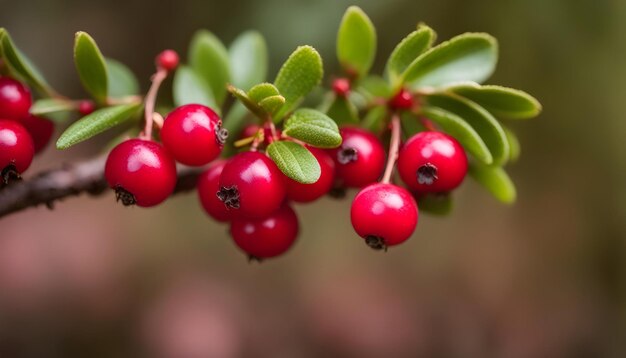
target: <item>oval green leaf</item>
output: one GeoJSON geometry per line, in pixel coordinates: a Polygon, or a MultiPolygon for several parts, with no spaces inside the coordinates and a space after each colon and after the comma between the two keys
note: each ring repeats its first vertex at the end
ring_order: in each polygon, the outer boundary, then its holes
{"type": "Polygon", "coordinates": [[[121,124],[132,118],[141,106],[141,104],[127,104],[112,107],[108,107],[100,109],[74,123],[68,128],[65,131],[58,140],[56,144],[57,149],[66,149],[76,144],[86,140],[109,129],[121,124]]]}
{"type": "Polygon", "coordinates": [[[429,106],[425,106],[420,113],[435,122],[446,132],[458,140],[466,150],[481,162],[488,165],[493,162],[493,157],[486,145],[480,136],[470,125],[457,115],[448,111],[438,108],[429,106]]]}
{"type": "Polygon", "coordinates": [[[258,104],[261,108],[272,116],[280,110],[285,103],[285,98],[279,94],[274,96],[270,96],[263,99],[258,104]]]}
{"type": "Polygon", "coordinates": [[[303,97],[310,93],[321,81],[323,74],[323,69],[322,60],[318,52],[312,46],[300,46],[294,51],[282,66],[278,73],[274,83],[281,95],[285,97],[286,102],[282,109],[278,112],[274,119],[276,121],[280,120],[285,114],[294,109],[303,97]]]}
{"type": "Polygon", "coordinates": [[[486,80],[493,72],[497,63],[498,53],[497,41],[490,35],[482,33],[467,33],[453,38],[434,47],[421,55],[414,61],[410,65],[403,74],[403,82],[409,84],[414,88],[427,87],[442,87],[464,81],[471,81],[480,83],[486,80]]]}
{"type": "Polygon", "coordinates": [[[473,163],[469,169],[470,176],[491,193],[495,198],[504,203],[511,204],[516,201],[516,189],[514,184],[503,168],[499,167],[486,166],[473,163]]]}
{"type": "Polygon", "coordinates": [[[139,83],[133,72],[124,64],[116,60],[108,58],[105,58],[108,78],[108,96],[112,98],[121,98],[127,96],[135,95],[139,94],[139,83]]]}
{"type": "Polygon", "coordinates": [[[270,144],[267,148],[267,153],[269,156],[286,176],[298,182],[305,184],[311,184],[317,182],[321,174],[321,169],[319,163],[310,151],[301,145],[293,142],[285,141],[278,141],[270,144]]]}
{"type": "Polygon", "coordinates": [[[337,37],[337,56],[340,63],[347,73],[353,73],[359,76],[363,76],[369,72],[375,58],[377,43],[376,31],[369,17],[358,6],[351,6],[346,11],[341,22],[337,37]]]}
{"type": "Polygon", "coordinates": [[[34,115],[40,116],[44,116],[53,113],[63,112],[67,112],[75,110],[76,106],[70,101],[66,100],[56,99],[51,98],[49,99],[45,99],[37,100],[30,109],[30,113],[34,115]]]}
{"type": "Polygon", "coordinates": [[[509,145],[509,160],[512,162],[516,162],[521,154],[521,146],[519,140],[514,132],[510,129],[504,126],[503,126],[509,145]]]}
{"type": "Polygon", "coordinates": [[[268,55],[267,46],[264,38],[258,31],[246,31],[240,35],[234,40],[229,49],[229,54],[232,84],[239,88],[247,90],[256,84],[264,81],[267,75],[268,67],[268,55]]]}
{"type": "Polygon", "coordinates": [[[334,148],[341,145],[342,139],[337,124],[329,117],[323,113],[312,109],[299,109],[293,113],[286,122],[283,130],[283,134],[302,141],[315,147],[324,148],[334,148]]]}
{"type": "Polygon", "coordinates": [[[357,109],[352,102],[343,97],[335,97],[330,106],[326,112],[327,115],[335,121],[339,125],[349,123],[353,124],[358,123],[358,118],[357,109]]]}
{"type": "Polygon", "coordinates": [[[193,36],[189,51],[189,63],[194,70],[208,83],[217,104],[221,105],[226,97],[227,90],[226,86],[230,81],[230,69],[228,52],[222,42],[214,35],[210,32],[205,30],[200,30],[193,36]]]}
{"type": "Polygon", "coordinates": [[[56,93],[48,84],[39,70],[34,65],[14,44],[8,32],[4,28],[0,28],[0,52],[5,60],[11,72],[23,80],[29,85],[34,88],[44,96],[49,97],[56,93]]]}
{"type": "Polygon", "coordinates": [[[175,74],[173,82],[173,98],[176,106],[193,103],[201,104],[210,107],[214,110],[219,113],[219,108],[216,103],[209,86],[200,75],[191,68],[187,66],[179,66],[175,74]]]}
{"type": "Polygon", "coordinates": [[[257,103],[261,102],[265,98],[273,96],[280,95],[279,91],[273,84],[269,83],[262,83],[254,86],[247,92],[247,96],[253,101],[257,103]]]}
{"type": "Polygon", "coordinates": [[[496,116],[505,118],[516,119],[526,119],[535,117],[541,112],[542,107],[538,100],[529,94],[520,90],[499,86],[491,85],[481,86],[477,84],[463,84],[450,88],[450,90],[477,103],[496,116]]]}
{"type": "Polygon", "coordinates": [[[105,105],[107,100],[108,90],[108,78],[106,64],[103,56],[93,38],[85,32],[77,32],[75,37],[74,52],[74,59],[76,68],[84,88],[98,104],[105,105]]]}
{"type": "Polygon", "coordinates": [[[435,32],[429,27],[423,24],[419,26],[417,30],[411,33],[400,42],[394,49],[387,62],[385,71],[388,77],[395,87],[400,84],[402,75],[409,66],[423,53],[431,47],[436,38],[435,32]]]}
{"type": "Polygon", "coordinates": [[[476,103],[459,96],[446,94],[437,94],[426,97],[427,103],[433,106],[438,107],[455,114],[464,120],[480,135],[493,157],[492,165],[502,165],[508,161],[510,148],[505,132],[499,122],[487,111],[476,103]]]}

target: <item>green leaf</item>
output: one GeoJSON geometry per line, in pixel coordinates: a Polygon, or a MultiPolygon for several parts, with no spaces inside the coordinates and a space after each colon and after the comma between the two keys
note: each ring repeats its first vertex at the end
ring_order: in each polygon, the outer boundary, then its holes
{"type": "Polygon", "coordinates": [[[376,106],[368,111],[363,120],[363,124],[362,126],[370,131],[375,132],[379,132],[383,129],[384,121],[387,116],[387,106],[376,106]]]}
{"type": "Polygon", "coordinates": [[[180,65],[175,74],[173,82],[173,98],[176,106],[193,103],[201,104],[210,107],[219,113],[219,108],[216,103],[210,88],[201,76],[189,66],[180,65]]]}
{"type": "Polygon", "coordinates": [[[280,94],[277,88],[273,84],[269,83],[262,83],[256,85],[250,89],[247,93],[247,95],[250,99],[256,103],[260,102],[264,99],[268,97],[275,96],[280,94]]]}
{"type": "Polygon", "coordinates": [[[349,123],[358,123],[358,119],[357,108],[349,101],[343,97],[335,97],[330,106],[326,112],[327,115],[335,121],[339,125],[349,123]]]}
{"type": "Polygon", "coordinates": [[[270,96],[265,98],[258,103],[261,108],[268,113],[273,116],[277,112],[280,110],[285,103],[285,98],[279,94],[274,96],[270,96]]]}
{"type": "Polygon", "coordinates": [[[323,71],[322,60],[319,54],[313,47],[307,46],[300,46],[294,51],[282,66],[274,82],[281,95],[285,97],[286,103],[273,120],[279,121],[285,114],[294,109],[303,97],[319,84],[323,76],[323,71]]]}
{"type": "Polygon", "coordinates": [[[419,56],[431,47],[436,38],[435,32],[429,27],[425,25],[420,25],[417,30],[411,33],[400,42],[394,49],[387,62],[385,71],[388,77],[395,86],[400,84],[399,82],[404,72],[419,56]]]}
{"type": "Polygon", "coordinates": [[[509,159],[512,163],[513,162],[517,161],[519,157],[521,152],[521,148],[519,140],[513,131],[508,128],[503,126],[504,131],[506,135],[508,143],[509,143],[509,159]]]}
{"type": "Polygon", "coordinates": [[[252,86],[265,80],[268,68],[268,53],[266,43],[262,35],[256,31],[246,31],[240,35],[234,40],[229,49],[230,66],[233,86],[246,90],[250,89],[252,86]]]}
{"type": "Polygon", "coordinates": [[[305,184],[312,184],[318,181],[321,174],[321,169],[319,163],[310,151],[301,145],[290,141],[276,141],[269,145],[266,152],[284,174],[295,181],[305,184]]]}
{"type": "Polygon", "coordinates": [[[47,97],[52,96],[55,92],[48,84],[41,73],[33,64],[14,44],[8,32],[4,28],[0,28],[0,46],[2,55],[11,72],[39,91],[43,95],[47,97]]]}
{"type": "Polygon", "coordinates": [[[61,135],[56,144],[57,149],[66,149],[76,144],[86,140],[111,128],[121,124],[132,118],[142,104],[127,104],[112,107],[108,107],[100,109],[74,123],[61,135]]]}
{"type": "Polygon", "coordinates": [[[488,165],[492,163],[493,159],[492,155],[482,139],[474,129],[470,125],[457,115],[448,111],[434,107],[426,106],[422,108],[421,114],[422,114],[436,123],[446,132],[458,140],[467,151],[483,163],[488,165]]]}
{"type": "Polygon", "coordinates": [[[508,161],[510,148],[505,132],[499,122],[487,111],[476,103],[462,97],[456,95],[442,94],[436,94],[426,97],[427,103],[436,107],[439,107],[455,114],[467,122],[482,138],[493,157],[492,165],[502,165],[508,161]]]}
{"type": "Polygon", "coordinates": [[[415,88],[424,87],[442,87],[463,81],[484,82],[493,72],[497,63],[498,51],[497,42],[492,36],[482,33],[466,33],[436,46],[419,56],[405,71],[403,77],[404,82],[415,88]]]}
{"type": "Polygon", "coordinates": [[[479,104],[493,114],[500,117],[514,119],[526,119],[535,117],[541,112],[542,108],[541,104],[533,97],[527,93],[520,90],[499,86],[490,85],[484,86],[469,83],[452,87],[450,90],[479,104]]]}
{"type": "Polygon", "coordinates": [[[113,59],[105,58],[108,77],[108,96],[112,98],[121,98],[127,96],[136,95],[140,93],[139,84],[137,79],[133,72],[128,67],[122,63],[113,59]]]}
{"type": "Polygon", "coordinates": [[[401,118],[402,132],[405,137],[409,138],[415,134],[426,130],[416,115],[408,111],[405,111],[400,114],[401,118]]]}
{"type": "Polygon", "coordinates": [[[474,179],[491,193],[495,198],[504,203],[510,204],[516,201],[516,187],[502,167],[493,167],[476,164],[472,164],[469,169],[469,173],[473,179],[474,179]]]}
{"type": "Polygon", "coordinates": [[[326,148],[333,148],[337,147],[341,144],[342,140],[337,124],[329,117],[321,112],[311,109],[299,109],[293,113],[286,122],[283,130],[283,134],[302,141],[315,147],[326,148]]]}
{"type": "Polygon", "coordinates": [[[51,113],[66,112],[75,110],[76,106],[70,101],[58,99],[51,99],[45,99],[37,100],[30,109],[30,113],[34,115],[41,116],[47,115],[51,113]]]}
{"type": "Polygon", "coordinates": [[[364,76],[368,72],[372,65],[376,54],[377,40],[375,28],[368,16],[358,6],[351,6],[346,11],[344,15],[338,32],[337,41],[337,54],[339,62],[347,73],[354,73],[359,76],[364,76]]]}
{"type": "Polygon", "coordinates": [[[230,79],[229,55],[222,42],[214,35],[210,32],[205,30],[200,30],[193,36],[190,47],[189,54],[189,62],[192,68],[208,83],[217,104],[221,105],[226,97],[227,90],[226,86],[230,79]]]}
{"type": "Polygon", "coordinates": [[[75,37],[74,52],[74,59],[76,68],[84,88],[98,104],[105,105],[107,100],[108,90],[108,78],[105,60],[93,38],[85,32],[77,32],[75,37]]]}
{"type": "Polygon", "coordinates": [[[393,93],[392,89],[387,81],[381,77],[372,75],[370,75],[361,80],[359,84],[359,90],[363,92],[368,96],[372,98],[378,97],[387,98],[391,97],[393,93]]]}
{"type": "Polygon", "coordinates": [[[453,202],[451,194],[428,194],[423,196],[418,199],[418,205],[420,213],[424,212],[430,214],[438,216],[445,216],[450,214],[453,208],[453,202]]]}
{"type": "Polygon", "coordinates": [[[256,102],[249,98],[246,92],[241,89],[235,87],[231,85],[228,86],[228,91],[232,94],[254,114],[261,119],[265,119],[267,114],[256,102]]]}

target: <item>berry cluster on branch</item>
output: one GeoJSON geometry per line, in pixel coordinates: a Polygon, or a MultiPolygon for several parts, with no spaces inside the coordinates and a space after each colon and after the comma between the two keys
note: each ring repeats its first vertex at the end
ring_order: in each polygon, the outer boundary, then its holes
{"type": "Polygon", "coordinates": [[[370,74],[376,53],[377,37],[373,24],[361,8],[348,7],[337,34],[337,57],[343,72],[329,79],[328,91],[320,90],[324,71],[320,54],[312,46],[299,46],[287,59],[272,82],[266,82],[268,56],[264,38],[255,31],[244,32],[228,48],[209,31],[199,30],[191,41],[186,63],[181,63],[177,52],[168,49],[156,56],[156,68],[149,91],[141,97],[137,79],[125,65],[103,56],[95,41],[85,32],[76,33],[74,55],[76,70],[90,99],[71,99],[57,93],[15,46],[8,32],[0,27],[0,216],[42,203],[52,206],[53,201],[84,192],[100,194],[109,186],[121,204],[148,207],[159,205],[175,192],[196,188],[203,208],[212,219],[229,224],[234,243],[252,259],[260,260],[281,255],[296,242],[300,223],[291,203],[310,203],[326,195],[342,198],[350,188],[358,190],[351,207],[351,222],[356,232],[370,248],[381,250],[405,242],[415,231],[420,211],[443,216],[452,210],[452,192],[460,186],[468,173],[501,201],[508,203],[515,201],[515,187],[503,167],[519,157],[519,143],[506,121],[536,117],[542,109],[538,101],[525,92],[501,86],[483,85],[495,69],[498,51],[495,38],[483,33],[467,33],[434,46],[436,33],[422,23],[399,43],[388,58],[383,75],[370,74]],[[20,182],[35,154],[46,148],[56,125],[62,125],[78,115],[80,119],[69,124],[55,144],[61,151],[114,127],[126,129],[105,150],[104,156],[87,162],[46,172],[20,182]],[[173,76],[172,103],[156,103],[159,87],[173,76]],[[314,107],[300,107],[305,98],[320,105],[314,107]]]}

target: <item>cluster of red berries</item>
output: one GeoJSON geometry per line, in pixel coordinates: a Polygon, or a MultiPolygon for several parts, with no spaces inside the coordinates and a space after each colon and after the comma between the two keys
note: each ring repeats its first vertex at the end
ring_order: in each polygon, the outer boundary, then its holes
{"type": "Polygon", "coordinates": [[[54,123],[47,119],[30,114],[32,98],[29,88],[15,79],[7,77],[0,77],[0,188],[4,187],[11,181],[19,179],[22,173],[27,170],[31,163],[35,154],[43,150],[49,142],[54,131],[54,123]]]}

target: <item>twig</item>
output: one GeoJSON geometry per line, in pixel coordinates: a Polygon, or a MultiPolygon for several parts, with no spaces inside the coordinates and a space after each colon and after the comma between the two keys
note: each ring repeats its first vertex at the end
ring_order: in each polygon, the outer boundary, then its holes
{"type": "MultiPolygon", "coordinates": [[[[105,155],[91,160],[69,165],[65,165],[60,168],[43,172],[30,179],[19,182],[12,183],[0,191],[0,218],[25,209],[43,204],[50,208],[57,201],[84,193],[95,196],[108,192],[108,186],[104,178],[104,166],[106,159],[105,155]]],[[[178,169],[178,180],[175,193],[185,192],[195,188],[197,178],[203,169],[182,167],[178,169]]]]}

